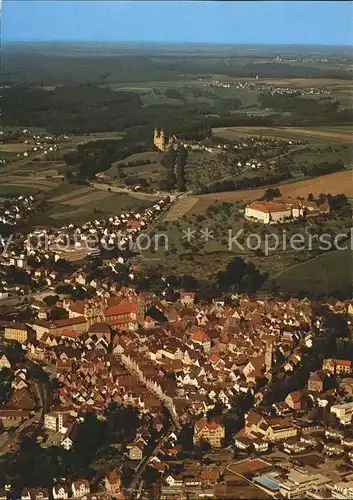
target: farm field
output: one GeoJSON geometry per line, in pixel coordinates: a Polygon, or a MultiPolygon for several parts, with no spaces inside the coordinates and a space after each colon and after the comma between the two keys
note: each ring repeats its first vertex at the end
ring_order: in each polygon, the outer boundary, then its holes
{"type": "Polygon", "coordinates": [[[11,153],[22,153],[28,150],[29,146],[29,145],[24,143],[18,142],[12,142],[14,143],[9,143],[1,144],[0,147],[0,155],[4,152],[11,153]]]}
{"type": "MultiPolygon", "coordinates": [[[[213,78],[210,77],[204,80],[195,79],[146,82],[142,87],[140,83],[120,84],[111,84],[107,86],[112,90],[117,91],[131,91],[139,93],[142,101],[145,107],[158,105],[159,106],[182,106],[184,102],[214,105],[217,100],[224,98],[229,99],[240,99],[243,107],[247,107],[258,108],[258,103],[257,99],[260,92],[256,89],[239,89],[233,88],[211,87],[207,86],[206,82],[210,83],[213,78]],[[171,89],[177,89],[180,94],[180,98],[169,97],[164,93],[171,89]],[[193,94],[197,90],[205,91],[207,94],[203,95],[193,94]]],[[[227,83],[231,83],[240,80],[224,76],[218,78],[227,83]]],[[[264,115],[267,113],[262,110],[264,115]]]]}
{"type": "Polygon", "coordinates": [[[86,194],[91,190],[87,186],[81,187],[83,186],[69,184],[65,184],[60,186],[49,194],[55,195],[48,200],[54,202],[61,202],[65,203],[66,201],[81,195],[86,194]]]}
{"type": "Polygon", "coordinates": [[[150,203],[145,200],[140,200],[132,197],[127,194],[115,194],[94,190],[95,192],[89,195],[69,200],[71,203],[57,203],[49,209],[48,215],[63,222],[82,222],[95,218],[99,218],[121,213],[122,211],[140,207],[147,207],[150,203]]]}
{"type": "Polygon", "coordinates": [[[342,162],[346,168],[350,168],[353,164],[353,144],[345,143],[336,143],[333,145],[324,145],[308,144],[306,147],[300,148],[287,155],[287,159],[294,174],[294,169],[297,169],[299,173],[306,167],[311,165],[316,166],[326,162],[331,163],[342,162]]]}
{"type": "Polygon", "coordinates": [[[97,132],[84,135],[76,135],[70,136],[69,140],[64,144],[68,146],[75,146],[89,142],[100,140],[104,140],[111,139],[117,140],[121,139],[124,134],[121,132],[113,131],[111,132],[97,132]]]}
{"type": "Polygon", "coordinates": [[[51,181],[47,179],[40,179],[20,177],[6,177],[6,181],[1,178],[1,182],[5,187],[12,186],[17,187],[20,195],[21,193],[21,189],[29,187],[33,188],[39,192],[44,192],[54,188],[57,186],[58,182],[54,180],[51,181]]]}
{"type": "Polygon", "coordinates": [[[34,187],[28,186],[20,186],[12,184],[4,184],[0,183],[0,198],[1,196],[10,197],[14,197],[22,195],[23,196],[37,195],[40,191],[34,187]]]}
{"type": "Polygon", "coordinates": [[[282,127],[281,130],[285,130],[295,134],[306,134],[309,136],[314,136],[323,137],[331,139],[335,139],[350,140],[352,132],[344,127],[340,129],[338,127],[334,130],[324,127],[314,129],[300,128],[286,127],[282,127]]]}
{"type": "Polygon", "coordinates": [[[189,197],[184,197],[178,200],[167,213],[163,220],[166,222],[177,220],[187,214],[198,201],[198,198],[193,196],[187,196],[189,197]]]}
{"type": "MultiPolygon", "coordinates": [[[[321,193],[330,193],[333,195],[343,193],[349,198],[353,198],[353,170],[346,170],[317,177],[294,182],[284,183],[273,187],[278,187],[283,195],[290,196],[294,198],[298,197],[307,197],[310,192],[315,196],[321,193]]],[[[259,198],[264,194],[266,187],[261,188],[204,194],[198,196],[199,201],[193,208],[193,212],[201,213],[212,203],[216,200],[220,202],[225,201],[231,201],[229,202],[240,201],[247,202],[259,198]]]]}
{"type": "Polygon", "coordinates": [[[67,222],[79,223],[96,218],[117,214],[128,209],[148,206],[151,202],[133,197],[126,193],[113,193],[96,189],[86,186],[81,186],[65,184],[45,193],[45,198],[48,203],[48,207],[43,213],[38,215],[36,222],[37,225],[49,225],[53,223],[69,223],[67,222]]]}
{"type": "Polygon", "coordinates": [[[347,250],[339,251],[337,250],[320,256],[312,260],[291,267],[284,271],[280,275],[273,277],[284,293],[296,293],[300,291],[306,291],[330,294],[334,290],[341,290],[342,292],[351,293],[352,289],[353,263],[353,254],[352,250],[347,250]]]}
{"type": "Polygon", "coordinates": [[[352,132],[344,127],[340,128],[338,127],[333,131],[324,127],[311,128],[273,127],[221,127],[212,129],[212,130],[215,135],[225,139],[232,140],[240,139],[238,137],[260,136],[267,138],[297,140],[303,140],[315,143],[344,142],[350,142],[352,132]]]}
{"type": "Polygon", "coordinates": [[[112,164],[110,168],[104,172],[103,178],[115,179],[119,180],[121,176],[127,176],[123,178],[131,181],[131,183],[135,177],[136,179],[135,185],[139,183],[138,178],[140,176],[147,180],[149,186],[154,189],[158,189],[160,180],[165,174],[165,168],[161,163],[162,153],[157,151],[147,151],[134,154],[112,164]]]}

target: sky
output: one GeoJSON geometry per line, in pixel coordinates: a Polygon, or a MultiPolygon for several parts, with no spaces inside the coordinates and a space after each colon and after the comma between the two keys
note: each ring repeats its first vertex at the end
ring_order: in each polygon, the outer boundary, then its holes
{"type": "Polygon", "coordinates": [[[250,44],[288,44],[353,45],[353,3],[349,1],[247,1],[181,1],[175,0],[143,1],[45,0],[2,0],[2,41],[9,41],[139,41],[250,44]]]}

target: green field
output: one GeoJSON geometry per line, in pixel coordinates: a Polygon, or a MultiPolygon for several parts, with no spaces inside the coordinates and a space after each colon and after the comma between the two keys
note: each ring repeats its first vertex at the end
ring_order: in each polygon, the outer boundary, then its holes
{"type": "Polygon", "coordinates": [[[353,165],[353,143],[342,144],[336,143],[331,145],[314,145],[310,144],[305,148],[293,152],[286,156],[290,160],[290,164],[296,167],[303,167],[311,165],[317,165],[324,162],[335,163],[341,160],[346,167],[353,165]]]}
{"type": "MultiPolygon", "coordinates": [[[[159,182],[166,174],[165,168],[161,163],[163,153],[156,151],[146,151],[134,154],[112,164],[112,165],[108,170],[104,172],[105,176],[115,182],[111,185],[122,185],[130,179],[139,178],[145,178],[149,187],[153,189],[159,189],[159,182]]],[[[139,183],[137,179],[135,183],[139,183]]]]}
{"type": "Polygon", "coordinates": [[[145,200],[135,198],[126,193],[114,194],[85,186],[79,185],[65,184],[49,192],[45,193],[45,198],[49,204],[46,214],[48,217],[65,222],[83,222],[98,217],[103,217],[118,214],[129,209],[148,206],[150,203],[145,200]]]}
{"type": "Polygon", "coordinates": [[[353,253],[350,249],[343,251],[335,251],[319,256],[312,260],[293,266],[274,278],[276,282],[279,286],[281,291],[291,294],[301,291],[306,291],[314,293],[330,295],[335,289],[348,294],[352,293],[353,273],[353,253]]]}
{"type": "Polygon", "coordinates": [[[33,187],[26,186],[10,185],[4,184],[0,184],[0,196],[6,196],[10,197],[25,196],[36,195],[38,194],[40,190],[33,187]]]}

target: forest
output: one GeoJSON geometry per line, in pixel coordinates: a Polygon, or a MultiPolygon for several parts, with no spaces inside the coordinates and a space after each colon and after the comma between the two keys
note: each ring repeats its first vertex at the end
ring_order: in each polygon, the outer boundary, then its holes
{"type": "Polygon", "coordinates": [[[253,77],[260,73],[263,78],[314,78],[351,79],[351,74],[344,66],[324,68],[314,65],[281,63],[266,60],[266,54],[257,52],[254,56],[251,52],[245,53],[243,49],[229,47],[229,49],[213,47],[212,53],[207,47],[177,47],[167,51],[163,45],[150,47],[119,47],[109,46],[101,52],[94,47],[81,47],[59,44],[55,46],[43,44],[8,44],[3,46],[2,78],[4,86],[20,82],[28,82],[32,85],[46,85],[91,82],[102,83],[157,81],[175,80],[182,79],[186,75],[192,76],[209,74],[226,75],[242,78],[253,77]]]}

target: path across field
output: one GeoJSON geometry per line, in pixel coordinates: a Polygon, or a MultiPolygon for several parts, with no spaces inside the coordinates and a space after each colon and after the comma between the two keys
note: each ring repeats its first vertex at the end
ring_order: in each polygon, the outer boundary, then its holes
{"type": "Polygon", "coordinates": [[[166,214],[163,220],[167,222],[173,221],[178,219],[182,217],[188,213],[198,201],[198,198],[194,196],[190,196],[184,197],[176,201],[176,202],[166,214]]]}

